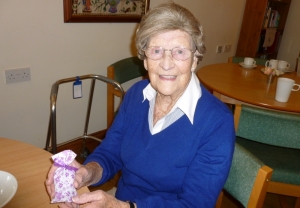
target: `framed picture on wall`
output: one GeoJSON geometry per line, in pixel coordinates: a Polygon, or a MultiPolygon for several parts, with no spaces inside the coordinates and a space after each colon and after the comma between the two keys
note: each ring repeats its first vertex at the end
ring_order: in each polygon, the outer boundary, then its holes
{"type": "Polygon", "coordinates": [[[93,22],[140,22],[142,16],[147,12],[149,8],[150,0],[64,0],[64,23],[93,22]]]}

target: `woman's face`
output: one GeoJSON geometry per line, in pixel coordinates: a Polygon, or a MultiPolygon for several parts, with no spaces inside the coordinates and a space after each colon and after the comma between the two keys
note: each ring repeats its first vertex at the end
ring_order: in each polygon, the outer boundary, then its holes
{"type": "MultiPolygon", "coordinates": [[[[153,60],[147,57],[144,61],[144,66],[148,71],[151,85],[156,91],[162,95],[166,96],[170,96],[175,99],[179,97],[183,93],[187,86],[190,80],[191,76],[191,72],[194,71],[197,65],[197,59],[192,52],[191,57],[183,61],[179,61],[173,58],[170,51],[165,51],[161,59],[157,60],[153,60]]],[[[151,37],[149,42],[148,47],[159,46],[166,50],[172,49],[176,47],[181,47],[189,49],[194,50],[192,42],[190,35],[185,32],[178,30],[167,32],[151,37]]]]}

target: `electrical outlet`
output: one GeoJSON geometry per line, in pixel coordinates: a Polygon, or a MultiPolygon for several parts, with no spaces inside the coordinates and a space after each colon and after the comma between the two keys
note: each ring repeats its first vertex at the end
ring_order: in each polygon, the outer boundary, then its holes
{"type": "Polygon", "coordinates": [[[222,53],[223,46],[217,46],[216,53],[222,53]]]}
{"type": "Polygon", "coordinates": [[[224,45],[224,52],[230,52],[231,50],[231,44],[227,44],[229,45],[224,45]]]}
{"type": "Polygon", "coordinates": [[[23,68],[11,69],[5,70],[5,72],[6,84],[20,82],[26,81],[30,81],[31,80],[31,76],[30,69],[29,67],[25,67],[27,68],[23,68]]]}

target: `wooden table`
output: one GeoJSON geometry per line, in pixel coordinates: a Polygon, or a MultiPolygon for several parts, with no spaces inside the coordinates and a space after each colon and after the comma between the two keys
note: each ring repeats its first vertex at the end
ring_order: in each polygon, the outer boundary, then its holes
{"type": "MultiPolygon", "coordinates": [[[[58,207],[58,204],[50,204],[50,198],[47,193],[44,183],[49,169],[51,165],[51,153],[44,150],[35,146],[18,141],[4,138],[0,138],[0,170],[8,172],[15,176],[18,182],[18,187],[17,191],[15,195],[9,203],[3,207],[8,208],[15,208],[20,207],[24,208],[41,207],[45,208],[48,207],[58,207]]],[[[89,192],[88,187],[84,187],[78,191],[80,193],[89,192]]]]}
{"type": "MultiPolygon", "coordinates": [[[[223,63],[221,64],[214,64],[203,67],[198,70],[197,75],[202,83],[208,88],[214,91],[215,95],[225,102],[236,104],[244,103],[257,106],[295,113],[300,113],[300,91],[292,92],[287,103],[282,103],[275,100],[275,96],[277,81],[277,76],[272,84],[267,84],[267,76],[261,72],[262,65],[252,69],[248,69],[242,68],[239,64],[231,63],[223,63]]],[[[286,73],[280,76],[294,79],[300,85],[300,77],[294,72],[286,73]]]]}

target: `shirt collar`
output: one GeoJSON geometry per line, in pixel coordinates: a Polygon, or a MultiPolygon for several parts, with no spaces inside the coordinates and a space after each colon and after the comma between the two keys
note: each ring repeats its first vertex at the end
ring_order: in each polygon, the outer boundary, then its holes
{"type": "MultiPolygon", "coordinates": [[[[191,80],[190,81],[186,89],[182,95],[178,100],[174,107],[177,107],[182,110],[184,114],[188,117],[191,123],[193,124],[194,115],[197,103],[199,98],[201,97],[202,93],[200,86],[200,83],[196,75],[192,72],[191,80]]],[[[143,95],[144,97],[143,101],[144,103],[145,99],[149,100],[149,101],[156,97],[156,90],[150,85],[152,84],[148,84],[144,89],[143,91],[143,95]]]]}
{"type": "Polygon", "coordinates": [[[145,99],[149,100],[149,101],[153,99],[154,97],[155,99],[156,94],[156,90],[152,87],[150,83],[143,89],[143,94],[144,98],[143,101],[144,103],[145,99]]]}

